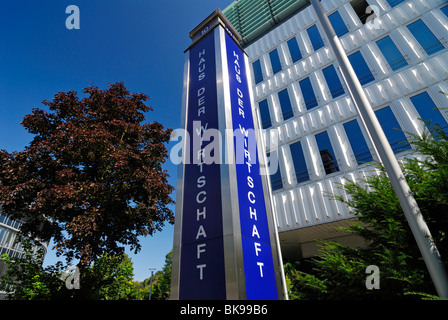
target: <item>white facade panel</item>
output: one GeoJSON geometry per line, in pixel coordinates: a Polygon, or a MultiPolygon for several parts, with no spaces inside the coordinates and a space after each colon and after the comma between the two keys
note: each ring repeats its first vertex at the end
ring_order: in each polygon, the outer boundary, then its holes
{"type": "MultiPolygon", "coordinates": [[[[331,199],[327,194],[336,194],[346,196],[340,186],[348,180],[360,181],[368,175],[377,174],[377,170],[366,165],[358,165],[343,124],[358,118],[356,108],[349,94],[324,34],[312,6],[308,6],[247,47],[246,51],[253,62],[260,58],[264,80],[254,87],[256,103],[267,98],[272,125],[263,135],[269,153],[272,149],[269,142],[278,136],[281,172],[283,188],[273,191],[279,231],[288,231],[325,223],[352,218],[352,214],[345,204],[331,199]],[[338,172],[326,175],[315,136],[324,130],[328,133],[339,168],[338,172]],[[294,164],[289,145],[300,140],[310,180],[298,183],[295,174],[294,164]],[[334,66],[345,93],[333,99],[328,83],[322,70],[329,65],[334,66]],[[318,105],[308,111],[299,81],[309,77],[318,105]],[[287,87],[294,117],[284,122],[278,92],[287,87]],[[315,52],[306,29],[314,25],[318,27],[325,46],[315,52]],[[297,41],[303,58],[293,64],[287,43],[294,36],[297,41]],[[278,49],[282,70],[273,76],[269,54],[274,49],[278,49]]],[[[339,39],[348,55],[360,51],[375,80],[363,86],[373,110],[390,107],[402,130],[421,135],[425,127],[418,119],[419,115],[409,98],[419,93],[427,92],[447,121],[448,98],[439,92],[448,92],[448,18],[438,9],[447,2],[439,0],[422,0],[406,1],[393,8],[384,0],[367,0],[375,9],[378,17],[363,25],[348,0],[328,0],[321,3],[328,14],[338,11],[349,32],[339,39]],[[406,26],[418,19],[422,20],[446,49],[429,56],[406,26]],[[394,72],[376,42],[388,35],[408,64],[394,72]]],[[[373,159],[378,159],[369,137],[361,125],[361,129],[373,159]]],[[[410,151],[397,153],[397,157],[414,156],[414,152],[410,151]]]]}

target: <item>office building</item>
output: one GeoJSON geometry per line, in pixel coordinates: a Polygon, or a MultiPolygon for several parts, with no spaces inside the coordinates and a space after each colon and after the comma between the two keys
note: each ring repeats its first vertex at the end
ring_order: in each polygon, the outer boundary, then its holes
{"type": "MultiPolygon", "coordinates": [[[[242,37],[241,43],[249,57],[252,66],[255,107],[263,130],[267,156],[278,151],[280,169],[271,176],[271,186],[283,256],[289,258],[311,257],[317,253],[316,239],[333,239],[351,245],[362,245],[361,239],[337,231],[335,227],[348,225],[354,217],[346,206],[329,198],[328,194],[344,195],[340,187],[347,179],[359,181],[376,171],[368,164],[379,157],[359,117],[334,55],[312,5],[306,0],[238,0],[222,11],[242,37]],[[275,137],[278,137],[278,148],[272,146],[275,137]]],[[[422,134],[426,126],[418,119],[430,120],[443,126],[447,125],[448,89],[448,0],[322,0],[321,3],[339,39],[398,160],[416,156],[407,133],[422,134]]]]}
{"type": "MultiPolygon", "coordinates": [[[[23,255],[21,244],[18,237],[19,227],[20,229],[21,222],[10,218],[3,214],[0,207],[0,256],[6,254],[12,259],[21,258],[23,255]]],[[[4,261],[0,259],[0,277],[6,273],[7,266],[4,261]]],[[[46,243],[41,243],[41,247],[35,246],[34,249],[36,251],[40,248],[44,249],[44,254],[46,253],[47,245],[46,243]]],[[[4,299],[6,295],[5,292],[0,292],[0,300],[4,299]]]]}

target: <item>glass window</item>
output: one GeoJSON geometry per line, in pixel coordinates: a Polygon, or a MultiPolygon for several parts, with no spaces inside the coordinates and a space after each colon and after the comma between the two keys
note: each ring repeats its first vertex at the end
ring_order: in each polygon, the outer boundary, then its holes
{"type": "Polygon", "coordinates": [[[330,65],[322,70],[328,86],[330,90],[332,97],[335,98],[345,93],[339,78],[333,65],[330,65]]]}
{"type": "Polygon", "coordinates": [[[282,67],[280,61],[279,55],[277,49],[275,49],[269,53],[271,63],[273,72],[275,74],[282,70],[282,67]]]}
{"type": "Polygon", "coordinates": [[[376,42],[379,48],[384,56],[388,62],[393,71],[395,71],[403,67],[408,65],[408,64],[401,53],[396,46],[392,40],[389,36],[386,36],[376,42]]]}
{"type": "Polygon", "coordinates": [[[391,7],[394,7],[403,2],[405,1],[403,0],[387,0],[387,1],[391,7]]]}
{"type": "Polygon", "coordinates": [[[334,30],[338,37],[340,37],[348,33],[349,32],[346,25],[343,20],[338,11],[337,11],[332,14],[328,16],[329,19],[332,25],[334,30]]]}
{"type": "Polygon", "coordinates": [[[289,95],[287,89],[281,90],[283,91],[278,92],[278,95],[282,112],[283,116],[283,119],[286,120],[293,117],[294,114],[293,113],[292,107],[289,95]]]}
{"type": "Polygon", "coordinates": [[[368,162],[372,161],[373,159],[365,139],[360,128],[358,121],[356,119],[343,124],[345,130],[351,146],[355,157],[359,165],[368,162]]]}
{"type": "Polygon", "coordinates": [[[260,118],[261,116],[262,128],[265,129],[266,129],[272,126],[271,120],[268,103],[266,99],[259,102],[260,118]]]}
{"type": "Polygon", "coordinates": [[[349,2],[351,3],[350,4],[359,18],[362,24],[366,24],[367,21],[372,21],[372,19],[376,18],[376,15],[373,10],[370,6],[368,2],[365,0],[353,0],[349,2]]]}
{"type": "Polygon", "coordinates": [[[418,20],[413,23],[407,26],[408,29],[423,48],[428,55],[431,55],[445,48],[422,20],[418,20]]]}
{"type": "Polygon", "coordinates": [[[7,230],[7,229],[1,226],[0,227],[0,245],[4,243],[3,242],[2,240],[4,235],[6,234],[7,230]]]}
{"type": "MultiPolygon", "coordinates": [[[[271,186],[273,191],[283,188],[282,178],[281,174],[280,165],[279,162],[277,168],[275,172],[271,174],[270,178],[271,182],[271,186]]],[[[270,153],[268,153],[267,155],[268,163],[270,158],[270,153]]]]}
{"type": "MultiPolygon", "coordinates": [[[[447,132],[448,124],[427,92],[424,92],[410,98],[411,101],[420,115],[420,118],[426,121],[431,121],[431,124],[437,124],[447,132]]],[[[429,125],[428,124],[428,129],[431,129],[429,125]]]]}
{"type": "Polygon", "coordinates": [[[411,147],[403,132],[390,107],[386,107],[375,112],[375,113],[386,136],[394,153],[398,153],[399,152],[407,149],[411,149],[411,147]]]}
{"type": "Polygon", "coordinates": [[[316,25],[313,25],[313,26],[307,29],[307,32],[314,49],[316,51],[324,46],[324,43],[322,38],[320,34],[316,25]]]}
{"type": "Polygon", "coordinates": [[[369,68],[362,55],[360,51],[358,51],[348,56],[348,58],[362,86],[363,85],[364,85],[375,80],[370,69],[369,68]]]}
{"type": "Polygon", "coordinates": [[[302,93],[305,103],[307,110],[309,110],[317,106],[318,105],[316,97],[314,93],[310,79],[308,77],[298,82],[301,88],[302,92],[302,93]]]}
{"type": "Polygon", "coordinates": [[[446,6],[445,6],[440,9],[442,12],[443,13],[448,17],[448,5],[446,6]]]}
{"type": "Polygon", "coordinates": [[[326,174],[331,174],[331,173],[339,171],[338,165],[327,131],[323,131],[325,132],[320,133],[315,136],[324,168],[326,174]]]}
{"type": "Polygon", "coordinates": [[[263,81],[263,75],[260,60],[257,60],[252,63],[254,75],[255,84],[257,84],[263,81]]]}
{"type": "Polygon", "coordinates": [[[310,179],[309,176],[307,167],[303,152],[302,145],[300,141],[299,141],[290,145],[290,149],[293,163],[297,180],[297,183],[299,183],[307,181],[310,179]]]}
{"type": "Polygon", "coordinates": [[[302,57],[301,52],[296,38],[295,37],[287,41],[287,43],[292,60],[293,64],[294,63],[298,61],[303,58],[302,57]]]}

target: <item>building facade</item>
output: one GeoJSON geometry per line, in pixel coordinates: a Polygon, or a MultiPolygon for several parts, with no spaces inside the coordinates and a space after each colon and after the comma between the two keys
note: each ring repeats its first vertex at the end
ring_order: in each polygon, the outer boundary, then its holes
{"type": "MultiPolygon", "coordinates": [[[[3,214],[0,207],[0,256],[6,254],[12,259],[21,258],[23,254],[22,248],[18,236],[19,230],[21,223],[20,221],[14,220],[3,214]]],[[[0,261],[0,277],[6,273],[7,266],[1,258],[0,261]]],[[[42,242],[40,247],[36,246],[34,248],[35,252],[36,251],[41,248],[44,250],[44,256],[47,249],[47,244],[42,242]]],[[[0,300],[2,300],[6,297],[6,293],[0,291],[0,300]]]]}
{"type": "MultiPolygon", "coordinates": [[[[354,217],[346,206],[329,198],[328,194],[344,195],[340,187],[346,180],[359,181],[376,171],[368,163],[379,158],[361,121],[318,18],[308,0],[237,0],[222,12],[243,37],[242,44],[251,61],[253,74],[253,89],[256,108],[261,125],[265,130],[263,134],[268,157],[275,152],[279,155],[279,169],[270,179],[283,256],[292,258],[309,257],[317,253],[317,239],[333,239],[350,245],[362,245],[361,239],[336,231],[335,227],[347,225],[354,217]]],[[[426,128],[419,118],[446,126],[448,122],[448,0],[322,0],[321,3],[341,43],[398,160],[418,156],[409,142],[408,133],[421,135],[426,128]]]]}

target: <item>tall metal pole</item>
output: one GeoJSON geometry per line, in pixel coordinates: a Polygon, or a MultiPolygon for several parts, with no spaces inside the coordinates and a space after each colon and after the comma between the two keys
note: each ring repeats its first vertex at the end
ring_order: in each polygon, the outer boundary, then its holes
{"type": "Polygon", "coordinates": [[[336,34],[328,18],[325,13],[319,0],[310,0],[320,21],[339,64],[345,80],[360,115],[372,140],[397,196],[427,267],[439,297],[448,299],[448,280],[447,273],[439,252],[433,240],[415,199],[413,196],[397,160],[383,131],[377,118],[372,109],[360,83],[336,34]]]}
{"type": "Polygon", "coordinates": [[[151,271],[150,288],[149,296],[149,300],[151,300],[152,290],[153,273],[156,269],[152,268],[148,269],[151,271]]]}

